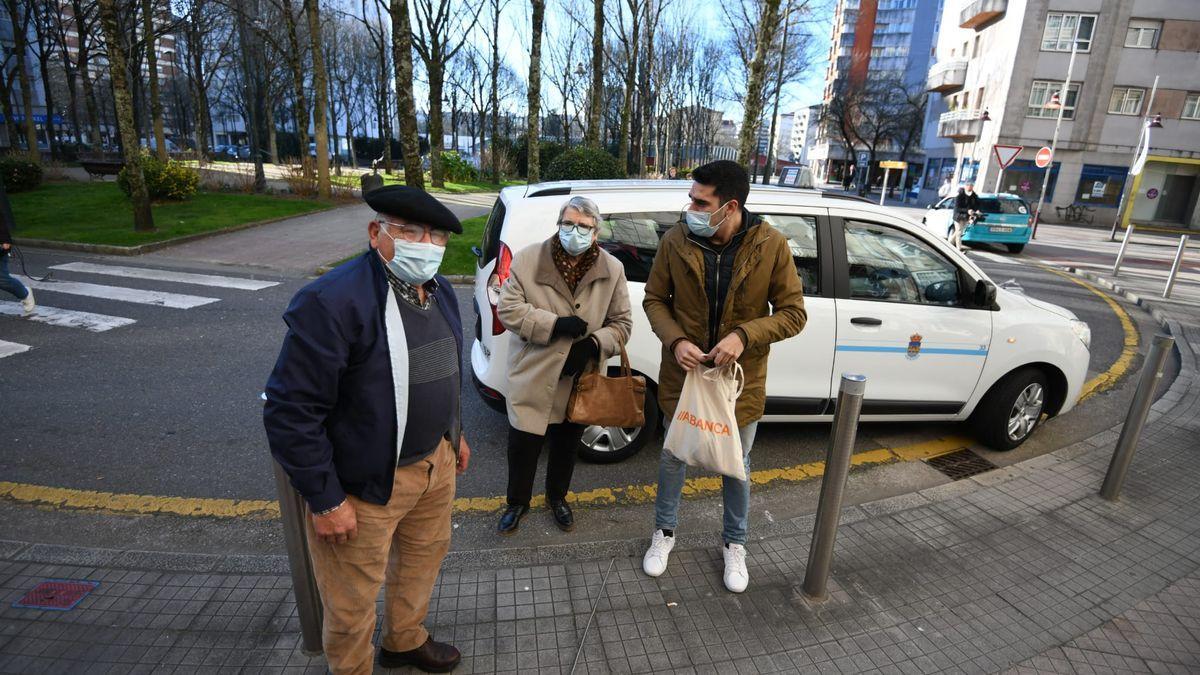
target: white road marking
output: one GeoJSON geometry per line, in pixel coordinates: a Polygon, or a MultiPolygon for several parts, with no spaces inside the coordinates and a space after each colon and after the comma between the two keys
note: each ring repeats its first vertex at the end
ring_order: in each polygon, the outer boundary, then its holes
{"type": "Polygon", "coordinates": [[[2,358],[28,351],[32,348],[27,345],[0,340],[0,358],[2,358]]]}
{"type": "Polygon", "coordinates": [[[103,265],[84,262],[73,262],[53,266],[49,269],[75,272],[180,283],[245,290],[259,290],[279,285],[278,282],[214,275],[189,273],[158,269],[103,265]]]}
{"type": "Polygon", "coordinates": [[[198,296],[76,282],[60,281],[39,282],[30,280],[27,284],[36,290],[92,297],[119,301],[181,309],[187,309],[220,301],[220,299],[198,296]]]}
{"type": "Polygon", "coordinates": [[[63,327],[80,328],[93,332],[101,332],[135,323],[134,319],[38,305],[33,313],[26,316],[19,302],[0,301],[0,315],[7,315],[20,317],[28,320],[63,327]]]}
{"type": "Polygon", "coordinates": [[[973,250],[970,254],[973,256],[978,256],[992,262],[1009,265],[1021,265],[1022,263],[1010,257],[1003,256],[995,253],[984,251],[973,250]]]}

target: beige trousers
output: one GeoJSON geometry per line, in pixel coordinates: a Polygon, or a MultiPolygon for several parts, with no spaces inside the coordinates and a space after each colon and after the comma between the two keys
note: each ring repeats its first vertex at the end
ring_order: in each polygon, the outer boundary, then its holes
{"type": "Polygon", "coordinates": [[[429,635],[423,625],[440,566],[449,546],[451,534],[451,509],[455,491],[455,454],[445,439],[425,460],[397,468],[393,490],[388,504],[382,506],[347,497],[357,513],[357,536],[345,544],[328,544],[317,539],[311,517],[307,518],[308,544],[324,611],[323,648],[330,668],[335,675],[372,673],[374,653],[371,643],[376,621],[376,601],[381,586],[386,582],[381,646],[390,651],[407,651],[423,645],[429,635]]]}

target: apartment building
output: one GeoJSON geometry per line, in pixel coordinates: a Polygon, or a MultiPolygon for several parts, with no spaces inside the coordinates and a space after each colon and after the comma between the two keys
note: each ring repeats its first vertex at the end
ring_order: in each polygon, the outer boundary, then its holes
{"type": "Polygon", "coordinates": [[[1137,222],[1200,228],[1196,204],[1200,189],[1200,1],[1186,0],[946,0],[935,64],[930,70],[926,88],[944,97],[949,109],[938,118],[938,143],[950,142],[954,152],[928,167],[926,181],[951,174],[960,183],[973,179],[984,192],[998,188],[1036,203],[1046,174],[1033,162],[1039,147],[1050,147],[1061,104],[1062,121],[1045,196],[1042,220],[1065,221],[1065,207],[1073,205],[1092,222],[1112,224],[1125,192],[1123,215],[1137,222]],[[1151,128],[1149,160],[1135,183],[1127,174],[1142,132],[1160,113],[1162,126],[1151,128]],[[1002,175],[992,148],[997,144],[1023,147],[1015,162],[1002,175]],[[1069,86],[1062,96],[1069,65],[1072,71],[1069,86]]]}

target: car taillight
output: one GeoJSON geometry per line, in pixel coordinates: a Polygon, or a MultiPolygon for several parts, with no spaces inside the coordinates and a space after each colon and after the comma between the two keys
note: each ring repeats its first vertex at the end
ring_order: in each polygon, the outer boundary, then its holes
{"type": "Polygon", "coordinates": [[[512,252],[505,244],[501,243],[499,249],[493,273],[488,279],[487,294],[492,314],[492,335],[501,335],[506,329],[499,319],[497,311],[501,288],[510,275],[510,269],[512,258],[512,252]]]}

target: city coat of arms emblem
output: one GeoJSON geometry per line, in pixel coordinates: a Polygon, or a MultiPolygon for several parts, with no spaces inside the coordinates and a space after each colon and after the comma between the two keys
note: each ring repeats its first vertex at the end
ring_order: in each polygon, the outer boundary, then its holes
{"type": "Polygon", "coordinates": [[[922,337],[919,333],[915,333],[910,336],[910,340],[907,347],[906,358],[912,360],[916,359],[919,355],[922,343],[922,337]]]}

